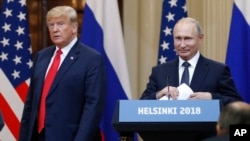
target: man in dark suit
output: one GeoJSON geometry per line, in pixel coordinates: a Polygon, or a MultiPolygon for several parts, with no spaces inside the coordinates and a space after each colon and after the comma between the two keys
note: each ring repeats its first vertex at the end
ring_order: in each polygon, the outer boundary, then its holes
{"type": "Polygon", "coordinates": [[[208,138],[201,141],[229,141],[230,139],[229,134],[230,130],[230,125],[235,125],[250,124],[250,105],[244,102],[239,102],[233,102],[225,106],[222,110],[220,114],[220,116],[216,126],[217,136],[208,138]]]}
{"type": "Polygon", "coordinates": [[[77,19],[77,13],[72,7],[66,6],[58,6],[47,12],[47,24],[51,39],[55,45],[44,49],[38,52],[35,57],[32,72],[29,91],[27,96],[21,121],[21,127],[19,137],[19,141],[97,141],[101,140],[99,125],[102,115],[104,107],[106,87],[105,63],[102,56],[96,51],[79,42],[77,35],[78,26],[77,19]],[[52,77],[50,69],[55,64],[51,62],[59,62],[59,67],[50,86],[48,86],[47,79],[51,79],[52,77]],[[45,100],[45,111],[43,119],[42,116],[42,103],[41,99],[45,100]],[[43,92],[47,90],[48,91],[47,96],[44,97],[43,92]],[[53,61],[55,58],[59,58],[58,61],[53,61]],[[60,54],[55,56],[56,52],[60,52],[60,54]],[[48,90],[44,88],[46,86],[50,88],[48,90]],[[45,77],[50,75],[50,77],[45,77]]]}
{"type": "Polygon", "coordinates": [[[141,97],[141,99],[159,99],[167,94],[173,99],[177,99],[179,95],[179,92],[177,88],[181,83],[181,76],[184,71],[183,62],[187,62],[189,63],[187,71],[189,76],[189,80],[185,83],[190,86],[194,93],[191,94],[188,99],[219,99],[223,105],[225,105],[233,101],[242,100],[237,91],[230,73],[229,67],[226,65],[209,59],[200,54],[199,49],[202,43],[203,38],[203,34],[199,22],[192,18],[184,18],[179,20],[175,26],[173,31],[175,51],[180,56],[176,59],[161,65],[156,66],[152,68],[152,72],[149,78],[149,81],[146,88],[141,97]]]}

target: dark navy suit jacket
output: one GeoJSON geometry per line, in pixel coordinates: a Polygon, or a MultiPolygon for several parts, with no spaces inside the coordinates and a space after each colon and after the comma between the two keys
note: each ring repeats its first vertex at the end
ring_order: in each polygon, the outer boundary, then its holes
{"type": "Polygon", "coordinates": [[[218,136],[212,137],[202,140],[203,141],[230,141],[230,136],[228,135],[224,135],[222,136],[218,136]]]}
{"type": "MultiPolygon", "coordinates": [[[[214,61],[204,57],[204,56],[200,55],[198,62],[194,71],[193,77],[190,84],[191,89],[195,92],[208,92],[212,93],[212,99],[219,99],[223,105],[224,105],[230,102],[238,100],[242,100],[237,91],[230,72],[229,67],[224,64],[214,61]]],[[[152,72],[149,78],[149,81],[146,88],[141,97],[141,99],[156,99],[156,93],[162,89],[167,86],[167,77],[169,80],[169,86],[175,86],[175,87],[179,86],[179,73],[178,69],[179,59],[175,59],[164,64],[159,65],[152,68],[152,72]]]]}
{"type": "MultiPolygon", "coordinates": [[[[101,119],[105,100],[106,77],[105,66],[104,68],[105,63],[101,55],[94,50],[77,41],[77,42],[72,48],[64,60],[59,69],[52,85],[46,100],[46,110],[45,131],[46,141],[95,141],[98,131],[99,124],[101,119]]],[[[38,52],[34,60],[33,69],[30,87],[26,101],[21,122],[21,128],[19,137],[19,141],[31,141],[33,132],[37,128],[36,126],[38,112],[41,93],[46,72],[48,66],[51,58],[56,48],[53,46],[44,49],[38,52]]]]}

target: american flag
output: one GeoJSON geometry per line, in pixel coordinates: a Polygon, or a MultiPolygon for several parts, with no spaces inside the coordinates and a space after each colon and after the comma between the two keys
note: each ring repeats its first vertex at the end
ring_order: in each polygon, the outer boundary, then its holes
{"type": "Polygon", "coordinates": [[[31,49],[28,23],[27,12],[26,0],[3,0],[0,16],[0,80],[0,109],[4,118],[5,122],[5,126],[0,133],[0,140],[5,141],[13,141],[17,140],[19,132],[20,124],[23,108],[27,93],[29,84],[30,70],[32,66],[31,55],[32,50],[31,49]]]}
{"type": "Polygon", "coordinates": [[[173,28],[176,22],[180,19],[187,16],[186,1],[184,0],[163,0],[162,11],[161,27],[160,34],[159,50],[158,55],[158,64],[162,64],[167,62],[168,61],[173,59],[177,56],[175,50],[174,52],[173,35],[173,28]]]}

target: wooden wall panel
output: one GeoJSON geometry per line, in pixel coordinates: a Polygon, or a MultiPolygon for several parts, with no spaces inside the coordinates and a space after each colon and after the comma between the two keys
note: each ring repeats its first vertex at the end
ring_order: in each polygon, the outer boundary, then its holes
{"type": "Polygon", "coordinates": [[[43,39],[42,41],[43,35],[43,30],[44,26],[42,20],[42,2],[38,0],[29,0],[27,1],[28,13],[29,22],[30,32],[31,40],[32,52],[34,53],[41,49],[44,44],[43,39]]]}

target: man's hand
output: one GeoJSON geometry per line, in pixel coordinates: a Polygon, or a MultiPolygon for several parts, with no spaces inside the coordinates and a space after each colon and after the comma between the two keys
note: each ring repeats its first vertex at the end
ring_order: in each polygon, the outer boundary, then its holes
{"type": "Polygon", "coordinates": [[[208,92],[196,92],[192,94],[191,94],[189,99],[212,99],[212,94],[208,92]]]}
{"type": "Polygon", "coordinates": [[[156,99],[160,99],[162,97],[166,95],[171,95],[169,96],[173,99],[177,99],[177,98],[179,95],[178,89],[175,87],[171,86],[167,86],[160,91],[156,93],[156,99]]]}

